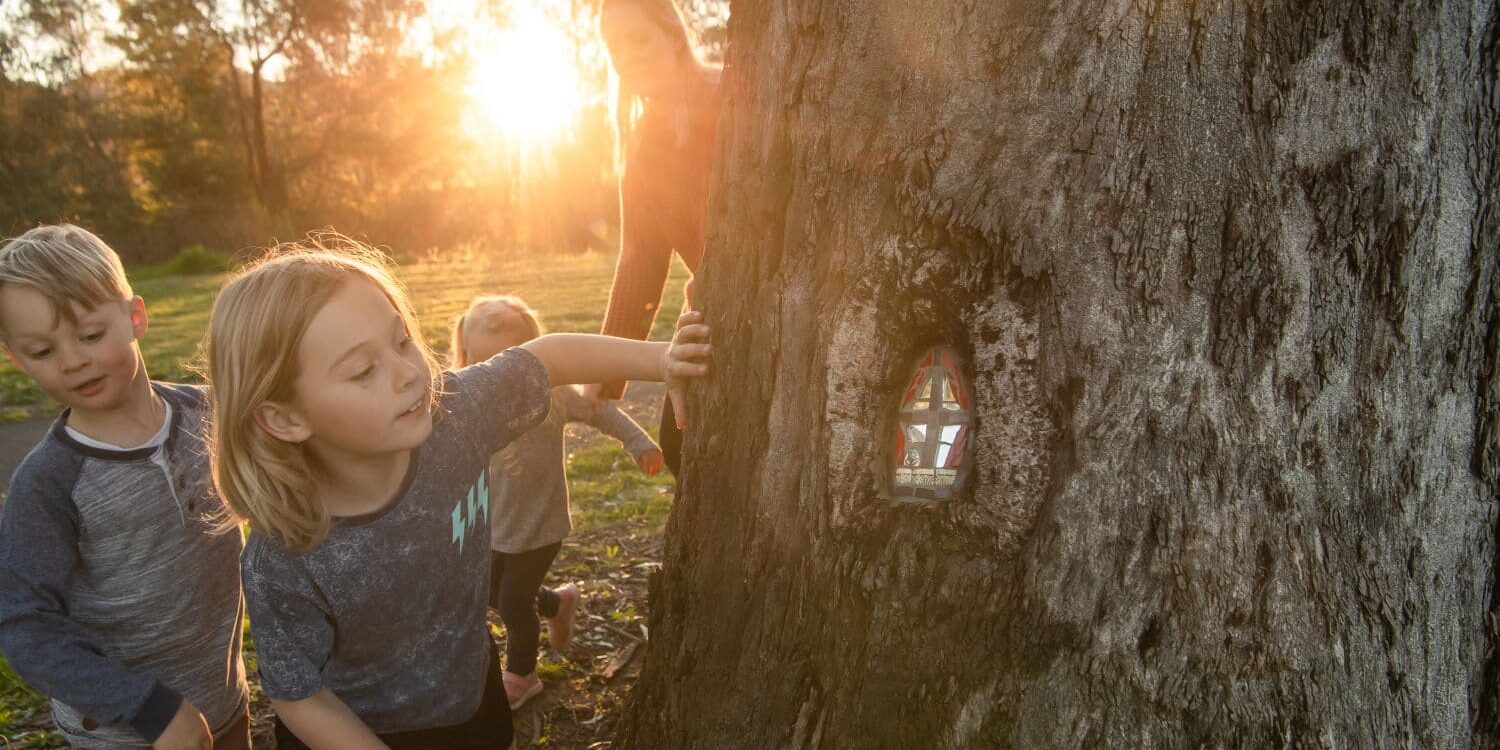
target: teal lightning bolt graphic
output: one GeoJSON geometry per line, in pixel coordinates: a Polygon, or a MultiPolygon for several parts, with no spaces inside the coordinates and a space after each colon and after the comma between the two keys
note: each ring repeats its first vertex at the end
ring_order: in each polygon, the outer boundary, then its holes
{"type": "Polygon", "coordinates": [[[458,544],[460,549],[460,555],[462,555],[463,550],[466,526],[465,520],[463,514],[464,509],[462,502],[455,504],[452,513],[452,540],[458,544]]]}
{"type": "Polygon", "coordinates": [[[467,500],[467,522],[471,527],[477,519],[478,508],[476,487],[471,486],[468,493],[467,500]]]}
{"type": "Polygon", "coordinates": [[[487,528],[489,519],[489,490],[487,482],[487,471],[481,471],[474,485],[470,487],[466,497],[456,503],[451,513],[451,540],[458,544],[462,556],[467,530],[478,522],[478,518],[482,513],[487,528]]]}

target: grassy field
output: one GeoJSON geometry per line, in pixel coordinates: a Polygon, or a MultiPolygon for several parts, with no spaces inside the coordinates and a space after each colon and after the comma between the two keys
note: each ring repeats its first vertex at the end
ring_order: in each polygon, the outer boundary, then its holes
{"type": "MultiPolygon", "coordinates": [[[[547,653],[537,668],[550,687],[517,715],[518,747],[606,748],[617,708],[638,664],[635,649],[645,638],[646,582],[659,557],[661,532],[671,502],[671,478],[646,478],[614,441],[603,441],[590,427],[569,427],[569,477],[576,528],[554,567],[552,581],[579,580],[587,609],[574,645],[565,654],[547,653]]],[[[598,331],[607,299],[615,258],[597,253],[517,259],[495,258],[470,250],[428,256],[399,267],[399,275],[411,292],[429,342],[439,351],[447,349],[450,322],[476,293],[518,294],[539,311],[549,331],[598,331]]],[[[152,324],[142,344],[149,370],[157,379],[197,381],[195,356],[220,279],[219,275],[146,277],[133,282],[146,301],[152,324]]],[[[23,684],[0,658],[0,745],[16,748],[65,748],[49,729],[45,700],[23,684]]],[[[56,409],[8,361],[0,366],[0,422],[48,415],[56,409]]],[[[676,264],[652,338],[666,338],[681,306],[681,288],[687,271],[676,264]]],[[[633,387],[625,409],[654,433],[660,387],[633,387]]],[[[270,747],[263,739],[268,713],[262,701],[256,700],[257,747],[270,747]]],[[[253,644],[247,640],[247,660],[253,664],[253,644]]]]}

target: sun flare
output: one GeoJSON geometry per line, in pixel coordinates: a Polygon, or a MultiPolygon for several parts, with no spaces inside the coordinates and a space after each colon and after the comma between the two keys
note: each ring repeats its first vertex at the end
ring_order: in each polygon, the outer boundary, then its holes
{"type": "Polygon", "coordinates": [[[536,13],[514,17],[510,25],[474,48],[467,92],[484,121],[507,139],[533,145],[553,140],[568,130],[581,105],[580,78],[569,40],[563,30],[536,13]]]}

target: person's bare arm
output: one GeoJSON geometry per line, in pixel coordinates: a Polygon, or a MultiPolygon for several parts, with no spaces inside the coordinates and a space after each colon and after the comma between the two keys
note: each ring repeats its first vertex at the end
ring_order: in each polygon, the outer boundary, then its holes
{"type": "Polygon", "coordinates": [[[308,698],[296,702],[270,701],[273,707],[283,723],[312,750],[389,750],[388,746],[339,698],[327,687],[308,698]]]}
{"type": "Polygon", "coordinates": [[[651,342],[588,334],[547,334],[521,345],[540,360],[547,370],[551,385],[606,382],[620,380],[666,381],[668,393],[678,414],[684,414],[682,398],[686,379],[707,375],[710,351],[708,327],[701,324],[702,313],[690,310],[679,318],[676,334],[671,343],[651,342]]]}
{"type": "Polygon", "coordinates": [[[665,460],[660,448],[643,428],[613,402],[596,405],[572,388],[564,387],[556,391],[562,394],[562,402],[565,406],[568,420],[585,422],[619,441],[648,476],[655,476],[663,468],[665,460]]]}
{"type": "Polygon", "coordinates": [[[540,360],[547,370],[550,384],[554,386],[615,380],[660,381],[664,379],[664,359],[670,345],[665,342],[648,342],[594,334],[560,333],[544,335],[521,345],[540,360]]]}

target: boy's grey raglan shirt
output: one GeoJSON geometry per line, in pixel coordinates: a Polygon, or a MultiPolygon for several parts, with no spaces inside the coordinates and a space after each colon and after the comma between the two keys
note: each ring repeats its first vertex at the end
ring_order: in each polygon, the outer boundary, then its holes
{"type": "Polygon", "coordinates": [[[618,439],[635,459],[656,446],[647,433],[611,401],[598,408],[570,385],[553,388],[551,409],[547,419],[496,454],[491,461],[492,549],[513,555],[563,541],[571,529],[569,512],[563,432],[567,422],[585,422],[618,439]]]}
{"type": "Polygon", "coordinates": [[[71,744],[102,750],[148,748],[170,721],[184,696],[198,708],[216,733],[239,719],[248,699],[240,655],[240,624],[243,614],[237,563],[242,546],[239,532],[213,533],[211,516],[222,508],[212,487],[204,442],[206,397],[202,388],[153,383],[153,388],[174,407],[167,442],[159,448],[113,451],[83,445],[65,433],[66,412],[15,471],[0,520],[0,650],[22,678],[51,697],[58,728],[71,744]],[[164,450],[167,470],[151,459],[164,450]]]}
{"type": "Polygon", "coordinates": [[[263,692],[272,699],[298,702],[328,687],[376,733],[451,726],[469,720],[480,704],[492,646],[486,620],[489,556],[488,457],[542,420],[549,410],[549,385],[546,369],[530,352],[518,348],[442,377],[433,434],[414,452],[402,490],[387,508],[367,516],[339,519],[323,542],[301,554],[261,532],[252,532],[241,564],[263,692]]]}

